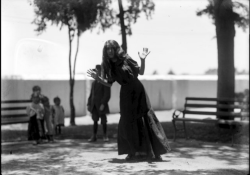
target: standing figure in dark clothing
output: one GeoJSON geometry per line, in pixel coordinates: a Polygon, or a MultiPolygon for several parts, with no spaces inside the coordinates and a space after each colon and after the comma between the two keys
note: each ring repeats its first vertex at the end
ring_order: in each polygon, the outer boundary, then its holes
{"type": "Polygon", "coordinates": [[[28,140],[34,140],[37,142],[33,143],[36,145],[42,143],[42,139],[44,135],[43,121],[44,115],[44,108],[40,102],[40,98],[36,95],[33,95],[31,99],[32,101],[32,102],[26,109],[27,115],[29,116],[28,133],[28,140]]]}
{"type": "MultiPolygon", "coordinates": [[[[47,97],[42,94],[41,93],[41,87],[36,85],[36,87],[35,85],[32,89],[31,100],[34,96],[39,98],[39,100],[40,98],[39,103],[41,103],[41,104],[44,109],[44,105],[45,107],[48,100],[49,100],[48,97],[47,97]]],[[[41,124],[42,125],[40,125],[43,132],[43,136],[42,134],[41,139],[48,139],[45,134],[45,118],[47,118],[47,115],[39,119],[41,124]]]]}
{"type": "Polygon", "coordinates": [[[41,138],[43,139],[47,139],[49,141],[53,141],[53,137],[51,124],[51,118],[50,113],[51,111],[49,103],[49,98],[40,92],[42,91],[40,86],[37,85],[32,88],[32,95],[38,96],[40,98],[40,102],[43,106],[45,110],[45,114],[43,119],[41,120],[42,126],[43,131],[47,133],[41,138]]]}
{"type": "Polygon", "coordinates": [[[127,154],[126,161],[135,160],[143,157],[159,161],[163,160],[160,155],[167,153],[171,150],[163,129],[152,108],[148,97],[142,84],[138,79],[138,74],[143,75],[145,67],[145,59],[149,53],[147,48],[144,48],[141,56],[138,52],[141,62],[141,67],[138,66],[137,62],[132,59],[129,55],[125,53],[116,41],[112,40],[108,40],[105,44],[103,49],[102,66],[102,73],[100,77],[94,70],[88,70],[88,75],[104,85],[110,87],[115,80],[121,85],[120,96],[120,118],[118,128],[118,155],[127,154]]]}
{"type": "MultiPolygon", "coordinates": [[[[95,142],[97,140],[97,136],[98,124],[99,118],[101,119],[101,123],[103,128],[103,141],[107,142],[108,141],[109,141],[107,134],[107,118],[106,114],[109,113],[109,109],[108,102],[110,98],[110,87],[105,86],[97,81],[96,79],[92,84],[91,89],[90,95],[88,99],[87,107],[88,111],[92,114],[92,118],[94,122],[93,129],[93,136],[87,141],[91,142],[95,142]]],[[[100,77],[101,73],[101,65],[96,65],[96,69],[95,71],[100,77]]]]}

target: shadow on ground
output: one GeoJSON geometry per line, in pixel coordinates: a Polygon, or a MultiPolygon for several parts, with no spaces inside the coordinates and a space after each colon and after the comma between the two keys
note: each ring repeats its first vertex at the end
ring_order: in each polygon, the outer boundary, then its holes
{"type": "MultiPolygon", "coordinates": [[[[194,140],[214,143],[218,142],[219,143],[227,144],[231,143],[231,133],[229,129],[218,129],[218,127],[212,124],[196,123],[187,123],[186,125],[189,138],[194,140]]],[[[81,140],[87,139],[92,135],[93,129],[93,125],[80,125],[78,126],[70,126],[62,128],[63,134],[59,136],[58,135],[58,139],[83,139],[81,140]]],[[[21,127],[21,126],[17,129],[1,129],[1,142],[20,141],[27,141],[27,125],[21,127]]],[[[249,125],[243,126],[235,129],[235,138],[234,142],[237,144],[244,144],[249,145],[249,125]]],[[[174,135],[174,130],[172,122],[161,122],[162,125],[166,134],[167,138],[173,139],[174,135]]],[[[108,124],[108,133],[110,138],[116,139],[117,135],[118,124],[108,124]]],[[[186,137],[183,131],[178,131],[176,137],[177,139],[181,138],[182,139],[186,137]]],[[[183,128],[182,122],[176,124],[179,129],[183,128]]],[[[101,127],[98,133],[99,138],[102,138],[101,127]]]]}
{"type": "Polygon", "coordinates": [[[234,174],[239,175],[248,173],[249,169],[248,165],[249,161],[249,146],[237,145],[233,148],[228,144],[214,144],[207,142],[203,142],[192,140],[188,140],[180,139],[175,142],[170,141],[170,145],[172,149],[170,153],[163,155],[163,161],[161,162],[136,161],[132,162],[127,162],[123,159],[127,156],[125,155],[118,156],[116,140],[112,139],[107,143],[103,142],[100,140],[94,143],[89,143],[84,139],[67,139],[63,140],[58,140],[54,143],[47,143],[36,146],[32,145],[32,142],[22,142],[2,143],[2,174],[73,174],[92,174],[96,175],[103,174],[144,174],[171,174],[175,175],[182,174],[188,175],[195,174],[216,174],[227,175],[234,174]]]}

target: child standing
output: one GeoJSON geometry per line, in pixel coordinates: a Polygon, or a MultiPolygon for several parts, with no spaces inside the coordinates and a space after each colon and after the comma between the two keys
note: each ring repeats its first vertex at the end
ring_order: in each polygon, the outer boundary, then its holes
{"type": "Polygon", "coordinates": [[[53,121],[55,129],[55,134],[61,134],[61,127],[64,126],[64,117],[65,119],[64,109],[61,105],[61,99],[59,97],[55,97],[54,100],[54,106],[53,104],[52,109],[53,121]]]}
{"type": "Polygon", "coordinates": [[[52,118],[52,108],[49,102],[49,99],[46,97],[44,97],[44,112],[45,110],[44,118],[46,129],[46,136],[48,140],[48,142],[52,142],[54,141],[53,134],[52,118]]]}
{"type": "MultiPolygon", "coordinates": [[[[92,115],[92,119],[94,123],[93,128],[93,134],[89,140],[87,141],[91,142],[95,142],[97,140],[97,136],[98,124],[99,118],[101,121],[101,122],[103,129],[103,141],[107,142],[108,141],[109,141],[107,134],[107,115],[109,112],[109,107],[108,102],[110,99],[111,90],[110,87],[105,86],[97,81],[96,79],[95,81],[93,81],[91,88],[91,92],[89,96],[87,106],[88,110],[92,115]]],[[[96,65],[96,69],[95,70],[98,74],[100,77],[101,73],[101,65],[96,65]]]]}
{"type": "MultiPolygon", "coordinates": [[[[40,102],[43,106],[44,108],[45,104],[45,103],[48,98],[49,97],[44,96],[46,95],[41,94],[41,87],[37,85],[35,85],[32,89],[32,95],[30,96],[38,96],[40,100],[40,102]]],[[[42,119],[40,119],[41,126],[42,128],[44,134],[45,132],[45,123],[44,118],[42,119]]],[[[45,134],[42,136],[42,139],[46,139],[45,134]]]]}
{"type": "Polygon", "coordinates": [[[41,103],[40,104],[40,99],[38,96],[34,95],[32,95],[32,99],[31,97],[32,103],[27,107],[26,112],[27,110],[27,114],[30,118],[29,117],[28,132],[28,140],[36,140],[35,145],[38,144],[40,144],[42,141],[42,137],[44,136],[43,123],[42,121],[44,116],[44,109],[41,103]]]}

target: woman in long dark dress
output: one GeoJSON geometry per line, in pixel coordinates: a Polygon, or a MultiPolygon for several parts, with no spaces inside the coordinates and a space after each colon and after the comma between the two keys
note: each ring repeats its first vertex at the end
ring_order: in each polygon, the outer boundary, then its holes
{"type": "Polygon", "coordinates": [[[102,74],[100,78],[93,70],[88,70],[88,75],[103,84],[110,87],[115,80],[121,85],[120,96],[120,112],[121,116],[119,121],[118,130],[118,155],[127,154],[126,160],[133,160],[142,156],[157,160],[162,160],[161,155],[166,153],[171,150],[162,127],[154,113],[145,90],[142,84],[138,79],[138,74],[143,75],[145,67],[145,59],[149,53],[146,50],[141,57],[138,52],[141,60],[141,67],[138,66],[137,62],[132,59],[129,55],[125,53],[116,41],[112,40],[108,40],[105,44],[103,49],[102,68],[102,74]]]}

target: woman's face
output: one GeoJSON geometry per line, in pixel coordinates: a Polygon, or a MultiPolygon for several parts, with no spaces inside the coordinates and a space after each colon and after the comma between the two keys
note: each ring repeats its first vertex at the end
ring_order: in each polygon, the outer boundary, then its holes
{"type": "Polygon", "coordinates": [[[107,54],[109,58],[112,62],[116,62],[117,60],[115,57],[115,51],[113,47],[109,45],[108,45],[106,49],[107,53],[107,54]]]}

